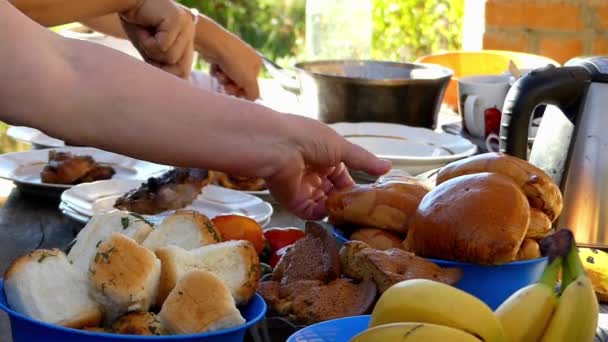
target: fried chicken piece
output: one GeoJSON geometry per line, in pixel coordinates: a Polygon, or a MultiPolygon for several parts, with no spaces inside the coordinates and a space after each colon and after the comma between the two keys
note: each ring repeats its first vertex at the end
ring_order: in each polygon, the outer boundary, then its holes
{"type": "Polygon", "coordinates": [[[49,153],[49,160],[47,164],[43,169],[41,173],[41,179],[43,183],[60,184],[74,184],[88,173],[95,168],[96,164],[95,160],[90,156],[75,156],[68,152],[58,152],[52,149],[49,153]]]}
{"type": "Polygon", "coordinates": [[[106,166],[97,164],[96,166],[83,177],[78,180],[78,183],[92,182],[102,180],[111,179],[115,175],[116,171],[110,166],[106,166]]]}
{"type": "Polygon", "coordinates": [[[179,168],[175,168],[156,178],[150,178],[138,188],[130,191],[118,198],[114,206],[115,208],[141,214],[150,215],[155,215],[170,210],[176,210],[181,209],[191,204],[202,191],[203,187],[209,183],[208,171],[199,169],[179,168]]]}
{"type": "Polygon", "coordinates": [[[384,251],[373,249],[363,242],[357,241],[350,241],[345,243],[340,252],[340,261],[344,274],[355,279],[370,279],[374,281],[381,293],[388,289],[391,286],[402,281],[412,279],[428,279],[444,283],[451,285],[455,285],[462,277],[462,270],[455,268],[443,268],[423,258],[415,256],[414,254],[400,249],[391,249],[384,251]]]}
{"type": "Polygon", "coordinates": [[[210,174],[211,174],[210,178],[213,183],[229,189],[245,191],[261,191],[267,189],[265,181],[261,178],[253,177],[241,176],[229,175],[225,173],[216,171],[211,171],[210,174]]]}
{"type": "Polygon", "coordinates": [[[282,285],[301,280],[318,280],[325,283],[340,277],[340,264],[337,244],[335,240],[323,227],[316,223],[312,222],[307,222],[305,228],[305,236],[290,247],[286,254],[285,253],[273,271],[273,280],[277,281],[282,285]]]}

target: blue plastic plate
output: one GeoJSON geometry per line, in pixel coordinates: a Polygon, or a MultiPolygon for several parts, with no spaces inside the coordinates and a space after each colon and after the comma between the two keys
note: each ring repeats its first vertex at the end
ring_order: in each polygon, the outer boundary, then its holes
{"type": "MultiPolygon", "coordinates": [[[[463,276],[456,287],[477,297],[483,301],[493,310],[518,290],[539,280],[548,262],[546,257],[534,259],[514,262],[506,264],[494,266],[487,266],[455,261],[435,259],[427,259],[444,268],[459,268],[463,270],[463,276]]],[[[338,242],[345,243],[349,240],[340,229],[334,229],[334,235],[338,242]]]]}
{"type": "Polygon", "coordinates": [[[54,342],[85,342],[89,341],[98,342],[143,341],[183,341],[192,342],[196,341],[205,342],[240,342],[244,340],[247,329],[263,319],[266,313],[267,307],[262,297],[256,293],[249,303],[239,308],[247,323],[237,327],[206,333],[183,335],[161,336],[145,336],[123,335],[91,332],[63,327],[46,323],[32,319],[12,310],[8,306],[4,291],[4,283],[0,278],[0,309],[6,312],[10,318],[13,342],[31,342],[35,341],[54,342]]]}
{"type": "Polygon", "coordinates": [[[371,315],[362,315],[321,322],[307,327],[300,330],[295,333],[288,338],[287,342],[347,342],[355,336],[368,328],[371,315]]]}

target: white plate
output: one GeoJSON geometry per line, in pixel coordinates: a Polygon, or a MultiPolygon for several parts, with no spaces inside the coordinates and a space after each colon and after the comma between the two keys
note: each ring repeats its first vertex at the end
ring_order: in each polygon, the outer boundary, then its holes
{"type": "Polygon", "coordinates": [[[396,124],[363,122],[365,123],[337,123],[329,126],[353,143],[360,145],[381,158],[389,160],[393,163],[393,167],[403,170],[415,175],[443,166],[453,161],[469,157],[477,152],[477,146],[468,140],[462,137],[433,131],[429,129],[396,124]]]}
{"type": "Polygon", "coordinates": [[[8,128],[6,135],[16,140],[28,143],[40,148],[53,148],[64,147],[65,145],[64,141],[51,137],[40,131],[34,128],[27,127],[21,126],[12,126],[8,128]]]}
{"type": "MultiPolygon", "coordinates": [[[[40,150],[32,150],[24,152],[17,152],[0,155],[0,177],[14,181],[19,186],[38,187],[63,190],[72,187],[72,185],[42,183],[39,175],[48,161],[48,153],[50,149],[42,149],[40,150]]],[[[112,166],[116,172],[112,179],[123,180],[127,180],[144,181],[150,177],[162,174],[171,168],[167,166],[148,162],[92,148],[82,147],[65,147],[53,149],[60,152],[70,152],[76,155],[88,155],[92,157],[101,164],[112,166]]]]}
{"type": "MultiPolygon", "coordinates": [[[[114,210],[113,205],[118,197],[130,190],[139,187],[141,182],[129,180],[106,180],[92,183],[79,184],[63,192],[61,199],[60,209],[67,215],[76,219],[84,217],[88,218],[95,214],[114,210]]],[[[257,197],[241,192],[210,185],[204,188],[202,194],[189,206],[184,209],[196,210],[210,217],[226,214],[238,214],[250,217],[262,225],[268,224],[273,212],[273,206],[257,197]]],[[[160,218],[167,216],[170,212],[152,216],[152,221],[156,221],[160,218]]]]}

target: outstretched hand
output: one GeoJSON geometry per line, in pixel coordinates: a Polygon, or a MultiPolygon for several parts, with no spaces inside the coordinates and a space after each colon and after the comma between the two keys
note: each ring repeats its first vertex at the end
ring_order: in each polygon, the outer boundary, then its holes
{"type": "Polygon", "coordinates": [[[350,187],[355,184],[348,172],[347,168],[366,172],[371,175],[378,176],[385,174],[390,170],[391,166],[390,162],[378,158],[361,147],[351,143],[327,126],[317,121],[293,116],[291,120],[294,128],[292,144],[279,148],[276,165],[272,173],[265,178],[273,197],[293,213],[305,219],[316,220],[321,219],[326,216],[325,200],[330,192],[350,187]]]}

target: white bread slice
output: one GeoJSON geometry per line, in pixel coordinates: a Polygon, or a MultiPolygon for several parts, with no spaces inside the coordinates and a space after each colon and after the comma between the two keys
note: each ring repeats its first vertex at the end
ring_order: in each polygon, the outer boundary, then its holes
{"type": "Polygon", "coordinates": [[[112,322],[121,315],[131,311],[148,311],[157,296],[160,273],[160,262],[152,252],[138,244],[134,240],[119,233],[114,233],[108,240],[101,243],[95,256],[90,265],[89,272],[89,277],[92,297],[102,306],[106,322],[112,322]]]}
{"type": "Polygon", "coordinates": [[[86,276],[71,265],[63,252],[57,249],[51,250],[36,250],[15,260],[9,267],[4,275],[5,281],[5,292],[9,306],[16,311],[34,319],[71,328],[82,328],[88,326],[96,326],[101,322],[102,313],[98,304],[93,301],[88,292],[88,282],[86,276]]]}
{"type": "Polygon", "coordinates": [[[178,246],[188,250],[200,247],[206,245],[216,243],[221,241],[221,235],[211,220],[204,215],[192,210],[178,210],[164,219],[157,229],[150,234],[142,244],[154,252],[160,247],[172,245],[178,246]]]}
{"type": "Polygon", "coordinates": [[[237,241],[228,241],[205,246],[189,251],[176,246],[163,247],[157,250],[157,255],[161,262],[161,277],[157,305],[161,306],[168,295],[182,276],[191,271],[196,269],[208,271],[213,273],[226,282],[237,304],[246,303],[255,293],[261,273],[260,260],[253,246],[249,241],[241,240],[237,241]]]}
{"type": "Polygon", "coordinates": [[[145,239],[154,229],[147,221],[137,214],[132,214],[122,211],[113,211],[104,214],[94,215],[76,237],[76,242],[68,254],[68,259],[79,269],[84,273],[87,272],[91,261],[95,255],[98,246],[101,242],[106,240],[114,233],[120,233],[132,238],[138,243],[142,243],[145,239]]]}
{"type": "Polygon", "coordinates": [[[238,310],[227,286],[220,278],[209,272],[198,270],[194,270],[183,276],[168,296],[159,314],[161,325],[172,334],[188,334],[213,331],[237,326],[246,323],[238,310]]]}

